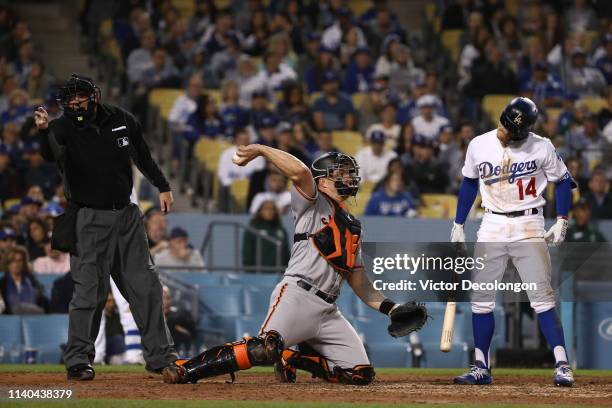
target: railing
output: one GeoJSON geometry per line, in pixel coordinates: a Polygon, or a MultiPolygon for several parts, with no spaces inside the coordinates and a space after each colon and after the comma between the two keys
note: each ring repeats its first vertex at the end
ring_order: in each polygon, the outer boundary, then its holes
{"type": "Polygon", "coordinates": [[[283,271],[284,267],[281,260],[282,252],[282,241],[269,236],[258,230],[249,226],[237,222],[225,221],[214,221],[209,223],[206,232],[201,248],[201,255],[206,258],[207,267],[204,269],[219,271],[235,271],[254,272],[258,273],[263,272],[274,272],[279,273],[283,271]],[[215,265],[214,258],[213,244],[214,240],[214,229],[219,226],[232,227],[234,236],[233,242],[236,256],[234,258],[234,266],[215,265]],[[241,230],[251,232],[256,238],[256,257],[254,266],[244,266],[239,261],[240,255],[241,230]],[[266,241],[274,245],[276,250],[275,258],[275,265],[271,266],[265,266],[261,264],[262,240],[266,241]],[[205,256],[207,250],[209,256],[205,256]]]}

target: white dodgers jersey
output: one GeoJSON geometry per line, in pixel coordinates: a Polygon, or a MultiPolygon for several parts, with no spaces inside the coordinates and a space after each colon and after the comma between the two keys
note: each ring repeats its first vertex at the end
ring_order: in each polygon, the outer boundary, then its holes
{"type": "Polygon", "coordinates": [[[497,136],[497,128],[476,137],[469,144],[464,165],[462,171],[463,176],[474,179],[479,178],[479,189],[482,200],[482,207],[492,211],[505,213],[535,208],[543,207],[546,201],[543,194],[549,182],[557,182],[570,176],[562,159],[558,156],[554,147],[550,140],[532,133],[521,143],[514,143],[504,147],[497,136]]]}

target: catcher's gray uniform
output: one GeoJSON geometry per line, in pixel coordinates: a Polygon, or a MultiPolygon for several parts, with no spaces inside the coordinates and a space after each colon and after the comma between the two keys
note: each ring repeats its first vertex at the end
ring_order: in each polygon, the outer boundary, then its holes
{"type": "MultiPolygon", "coordinates": [[[[276,287],[271,296],[270,304],[267,316],[261,328],[262,333],[272,330],[277,331],[284,338],[286,348],[305,342],[324,357],[334,366],[346,369],[361,365],[370,365],[363,343],[354,329],[341,313],[335,303],[328,303],[315,293],[319,291],[332,298],[339,294],[343,278],[319,253],[310,240],[304,240],[293,243],[291,256],[284,278],[276,287]],[[309,290],[304,289],[301,281],[313,287],[309,290]]],[[[324,220],[328,221],[334,211],[333,207],[325,196],[317,192],[314,198],[307,196],[295,186],[291,190],[291,208],[295,221],[295,232],[312,234],[324,227],[324,220]]],[[[356,265],[360,265],[359,255],[356,265]]]]}

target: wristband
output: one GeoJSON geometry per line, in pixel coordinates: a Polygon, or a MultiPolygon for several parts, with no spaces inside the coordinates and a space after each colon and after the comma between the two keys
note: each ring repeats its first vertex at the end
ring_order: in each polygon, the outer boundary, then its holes
{"type": "Polygon", "coordinates": [[[392,301],[389,299],[384,299],[379,307],[379,311],[384,314],[387,315],[395,305],[396,303],[392,301]]]}

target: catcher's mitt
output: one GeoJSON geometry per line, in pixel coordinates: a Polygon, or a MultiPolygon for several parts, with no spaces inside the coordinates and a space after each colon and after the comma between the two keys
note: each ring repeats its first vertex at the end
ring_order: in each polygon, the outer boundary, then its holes
{"type": "Polygon", "coordinates": [[[388,331],[391,336],[395,338],[407,336],[414,331],[420,330],[428,320],[427,308],[423,304],[419,304],[415,302],[410,302],[400,305],[391,311],[389,315],[391,323],[388,327],[388,331]]]}

